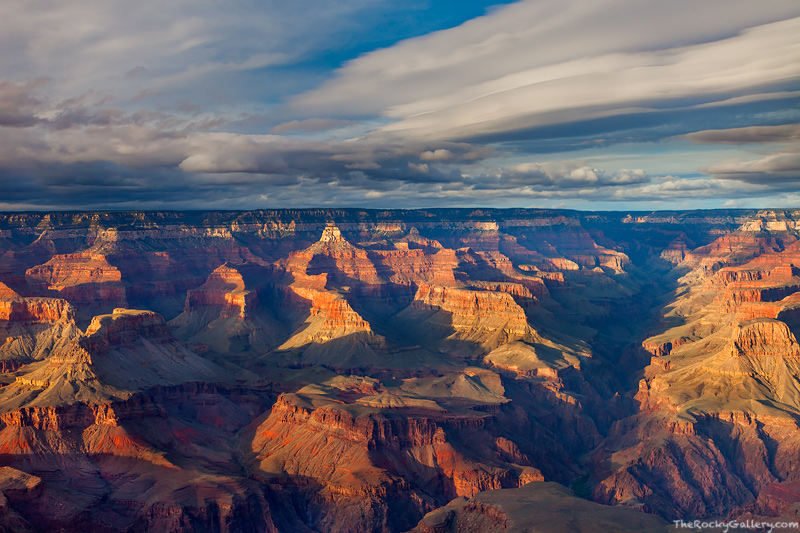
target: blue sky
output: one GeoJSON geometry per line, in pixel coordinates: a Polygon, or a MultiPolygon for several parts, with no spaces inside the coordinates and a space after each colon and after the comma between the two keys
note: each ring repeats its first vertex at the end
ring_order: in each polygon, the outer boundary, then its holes
{"type": "Polygon", "coordinates": [[[11,0],[0,5],[0,177],[0,209],[236,209],[325,206],[397,207],[562,207],[582,209],[655,209],[800,206],[800,4],[794,0],[524,0],[516,2],[347,0],[333,3],[317,1],[192,0],[123,2],[115,0],[11,0]]]}

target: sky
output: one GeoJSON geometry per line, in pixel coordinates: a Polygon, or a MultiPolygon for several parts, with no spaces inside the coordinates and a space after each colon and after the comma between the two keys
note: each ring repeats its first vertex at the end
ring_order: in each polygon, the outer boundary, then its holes
{"type": "Polygon", "coordinates": [[[187,0],[122,2],[118,0],[3,0],[0,9],[0,210],[145,209],[249,209],[295,207],[417,208],[474,206],[629,210],[800,207],[800,2],[793,0],[522,0],[515,2],[468,0],[292,0],[187,0]]]}

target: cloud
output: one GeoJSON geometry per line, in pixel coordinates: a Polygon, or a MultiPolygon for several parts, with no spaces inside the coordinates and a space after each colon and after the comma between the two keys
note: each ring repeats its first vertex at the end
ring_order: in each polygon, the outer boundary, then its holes
{"type": "Polygon", "coordinates": [[[449,150],[443,149],[438,149],[434,151],[425,151],[420,154],[420,159],[424,161],[445,161],[449,160],[453,158],[453,154],[449,150]]]}
{"type": "Polygon", "coordinates": [[[778,190],[787,190],[800,191],[800,143],[791,145],[785,149],[772,152],[760,158],[752,160],[742,160],[722,162],[703,168],[702,171],[717,179],[726,180],[735,180],[747,183],[770,186],[778,190]]]}
{"type": "Polygon", "coordinates": [[[577,160],[540,163],[525,163],[502,169],[497,174],[473,178],[475,188],[484,188],[509,189],[523,187],[532,188],[536,190],[571,190],[589,187],[596,188],[647,183],[651,179],[643,169],[622,169],[610,172],[588,165],[586,161],[577,160]]]}
{"type": "Polygon", "coordinates": [[[41,119],[37,116],[36,111],[41,105],[41,101],[33,96],[33,91],[47,81],[43,79],[39,79],[32,82],[20,83],[7,80],[0,82],[0,126],[11,127],[28,127],[39,123],[41,119]]]}
{"type": "Polygon", "coordinates": [[[800,6],[796,2],[777,0],[758,6],[749,1],[717,2],[711,0],[662,2],[633,0],[595,1],[525,0],[454,28],[398,44],[351,61],[328,83],[295,99],[296,106],[322,113],[343,112],[380,114],[394,120],[379,131],[384,134],[420,139],[466,139],[499,132],[677,107],[706,104],[748,94],[751,100],[767,99],[778,85],[800,81],[800,52],[795,43],[800,28],[800,19],[781,19],[800,15],[800,6]]]}
{"type": "Polygon", "coordinates": [[[417,164],[409,162],[408,167],[412,172],[420,174],[427,174],[431,171],[428,165],[424,163],[420,164],[417,164]]]}
{"type": "MultiPolygon", "coordinates": [[[[47,94],[51,99],[63,99],[92,90],[103,91],[123,108],[136,103],[176,108],[188,103],[216,109],[251,105],[286,89],[290,76],[277,83],[263,83],[269,76],[257,72],[303,60],[316,51],[326,50],[337,34],[356,27],[352,17],[372,5],[372,0],[346,0],[323,4],[314,0],[297,0],[290,5],[272,0],[261,2],[234,0],[223,3],[205,1],[175,0],[165,3],[154,0],[139,0],[135,9],[122,0],[82,0],[78,2],[38,1],[35,9],[25,2],[12,0],[0,5],[0,70],[4,77],[19,81],[35,79],[45,75],[53,79],[47,94]]],[[[297,82],[308,88],[308,79],[297,82]]]]}
{"type": "Polygon", "coordinates": [[[716,130],[704,130],[688,134],[684,136],[693,142],[705,144],[738,144],[761,143],[773,143],[800,140],[800,124],[785,124],[774,126],[753,126],[716,130]]]}
{"type": "MultiPolygon", "coordinates": [[[[322,82],[322,63],[334,64],[343,57],[340,46],[356,51],[363,36],[350,32],[364,10],[383,15],[395,9],[387,2],[353,0],[324,4],[312,0],[214,3],[177,0],[164,5],[142,0],[135,11],[120,0],[40,3],[36,10],[14,0],[0,4],[0,134],[0,184],[3,206],[170,208],[341,205],[430,207],[440,205],[521,205],[541,199],[581,202],[647,201],[761,197],[796,190],[798,126],[785,125],[800,94],[800,49],[796,47],[800,7],[794,0],[768,0],[757,5],[746,0],[607,0],[523,0],[452,28],[376,50],[349,62],[322,82]],[[659,175],[646,160],[597,156],[601,147],[655,141],[684,134],[693,143],[736,145],[773,143],[770,152],[707,165],[708,176],[686,175],[659,175]],[[570,159],[543,161],[540,154],[584,150],[570,159]],[[283,106],[280,98],[319,85],[283,106]]],[[[653,148],[663,162],[679,138],[653,148]]]]}
{"type": "Polygon", "coordinates": [[[301,120],[295,120],[280,124],[272,128],[272,133],[277,134],[294,131],[315,132],[327,130],[355,124],[355,121],[347,120],[340,120],[320,118],[312,118],[301,120]]]}

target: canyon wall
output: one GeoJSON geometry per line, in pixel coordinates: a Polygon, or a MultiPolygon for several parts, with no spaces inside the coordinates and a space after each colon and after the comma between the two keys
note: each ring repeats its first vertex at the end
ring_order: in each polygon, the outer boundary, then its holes
{"type": "Polygon", "coordinates": [[[796,517],[800,424],[800,212],[742,210],[646,213],[588,213],[554,210],[396,210],[320,209],[229,212],[2,213],[0,226],[0,529],[15,531],[86,531],[513,531],[532,521],[553,532],[568,518],[586,529],[660,530],[670,519],[796,517]]]}

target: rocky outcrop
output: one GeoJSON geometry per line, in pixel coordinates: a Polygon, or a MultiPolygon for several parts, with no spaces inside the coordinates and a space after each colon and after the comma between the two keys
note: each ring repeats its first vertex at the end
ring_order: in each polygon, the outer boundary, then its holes
{"type": "Polygon", "coordinates": [[[318,326],[315,330],[313,339],[321,341],[354,333],[364,332],[372,333],[371,327],[348,303],[341,295],[331,292],[301,287],[290,287],[286,292],[287,298],[300,308],[305,308],[306,304],[311,318],[318,326]]]}
{"type": "Polygon", "coordinates": [[[121,273],[117,268],[109,264],[104,255],[95,255],[83,253],[57,255],[45,264],[30,269],[25,273],[29,283],[41,285],[51,289],[60,290],[66,287],[90,283],[121,282],[121,273]]]}
{"type": "Polygon", "coordinates": [[[370,256],[374,262],[377,274],[393,286],[389,291],[393,293],[412,294],[417,286],[426,283],[433,283],[445,286],[452,286],[456,285],[455,272],[458,267],[458,259],[455,251],[450,249],[443,249],[440,245],[429,249],[391,250],[387,251],[381,250],[370,251],[370,256]]]}
{"type": "Polygon", "coordinates": [[[258,296],[256,291],[247,289],[241,273],[233,266],[226,263],[214,270],[203,285],[196,289],[188,291],[184,312],[196,311],[206,307],[220,307],[220,317],[238,316],[243,319],[248,316],[249,309],[258,306],[258,296]]]}
{"type": "Polygon", "coordinates": [[[27,270],[25,274],[27,282],[31,285],[43,289],[55,290],[72,303],[105,306],[111,305],[122,306],[128,305],[120,271],[109,263],[104,255],[88,253],[71,254],[56,255],[46,263],[27,270]]]}
{"type": "Polygon", "coordinates": [[[800,357],[800,346],[795,337],[786,324],[778,320],[762,319],[757,319],[740,324],[736,330],[730,348],[732,357],[770,357],[793,358],[800,357]]]}
{"type": "MultiPolygon", "coordinates": [[[[522,468],[491,466],[475,462],[462,455],[449,441],[448,432],[451,428],[466,428],[480,432],[486,422],[480,417],[459,418],[448,415],[439,420],[416,414],[413,408],[404,416],[390,416],[387,412],[372,410],[359,415],[340,404],[286,394],[278,399],[269,416],[255,429],[252,444],[254,473],[265,479],[289,475],[304,475],[325,486],[324,493],[347,496],[347,506],[330,501],[328,512],[338,526],[353,518],[353,509],[371,509],[370,514],[379,513],[392,523],[391,530],[411,527],[430,507],[430,496],[450,498],[460,495],[472,495],[483,490],[519,485],[522,468]]],[[[525,473],[525,481],[542,477],[530,468],[525,473]]],[[[351,522],[352,531],[368,530],[368,526],[351,522]]],[[[329,523],[316,525],[323,530],[337,530],[329,523]]]]}
{"type": "Polygon", "coordinates": [[[635,398],[639,403],[639,413],[613,425],[601,450],[596,451],[595,459],[611,472],[594,487],[593,498],[604,503],[637,507],[669,517],[725,515],[735,509],[745,509],[767,486],[794,477],[787,462],[800,441],[800,429],[795,421],[800,403],[800,348],[791,327],[777,317],[793,318],[799,281],[794,265],[796,236],[753,234],[746,228],[687,254],[681,268],[694,268],[682,278],[676,298],[664,308],[664,323],[678,324],[641,344],[654,357],[645,371],[635,398]]]}
{"type": "Polygon", "coordinates": [[[52,298],[19,298],[12,300],[0,300],[0,320],[28,323],[65,322],[75,322],[75,308],[64,299],[52,298]]]}
{"type": "Polygon", "coordinates": [[[670,355],[673,349],[688,343],[692,340],[686,337],[678,337],[671,340],[649,339],[642,342],[642,348],[655,357],[664,357],[670,355]]]}
{"type": "Polygon", "coordinates": [[[433,310],[441,310],[451,314],[455,317],[466,319],[494,318],[505,323],[512,334],[524,336],[528,329],[525,313],[509,293],[484,290],[472,290],[424,285],[419,288],[411,305],[414,309],[433,310]]]}
{"type": "Polygon", "coordinates": [[[677,265],[683,262],[687,255],[690,251],[691,247],[687,242],[687,239],[684,237],[676,239],[670,243],[668,247],[661,251],[660,258],[674,265],[677,265]]]}
{"type": "Polygon", "coordinates": [[[463,498],[456,499],[444,507],[426,515],[412,532],[417,533],[499,533],[509,531],[540,531],[545,533],[575,530],[596,533],[607,531],[632,532],[648,531],[665,533],[673,528],[665,521],[635,510],[614,508],[596,504],[576,496],[567,488],[556,483],[534,482],[516,489],[494,490],[480,493],[469,499],[463,498]],[[570,517],[567,524],[564,519],[565,515],[570,517]]]}
{"type": "Polygon", "coordinates": [[[76,309],[65,300],[53,298],[20,298],[12,300],[0,300],[0,371],[9,373],[14,372],[28,364],[42,359],[54,351],[65,349],[68,344],[82,334],[76,323],[76,309]]]}
{"type": "Polygon", "coordinates": [[[15,299],[20,297],[20,295],[10,288],[4,283],[0,282],[0,300],[8,300],[15,299]]]}
{"type": "Polygon", "coordinates": [[[286,269],[290,274],[297,273],[302,275],[313,276],[325,274],[328,280],[344,286],[350,286],[355,285],[366,294],[380,294],[380,286],[383,282],[378,275],[375,266],[369,257],[367,251],[357,247],[346,240],[337,226],[327,226],[323,232],[319,241],[310,247],[302,251],[292,253],[286,262],[286,269]]]}
{"type": "Polygon", "coordinates": [[[151,311],[118,308],[114,310],[112,314],[95,316],[86,331],[86,339],[81,343],[91,351],[103,351],[112,346],[125,345],[130,345],[137,339],[142,336],[150,338],[166,338],[170,337],[164,318],[160,315],[151,311]]]}
{"type": "Polygon", "coordinates": [[[786,481],[767,485],[760,491],[756,500],[748,503],[734,510],[728,515],[727,519],[750,524],[761,523],[782,525],[773,529],[777,531],[791,531],[797,528],[797,524],[800,523],[800,487],[796,481],[786,481]]]}
{"type": "Polygon", "coordinates": [[[35,531],[32,525],[27,521],[16,511],[16,507],[28,508],[27,507],[35,506],[35,502],[43,495],[43,484],[41,478],[10,467],[6,466],[0,468],[0,526],[8,531],[21,532],[31,532],[35,531]]]}
{"type": "Polygon", "coordinates": [[[411,305],[398,316],[400,320],[413,325],[428,342],[438,337],[445,347],[459,351],[467,350],[469,345],[491,349],[516,340],[532,338],[532,331],[527,322],[525,312],[509,293],[484,290],[474,290],[423,285],[417,291],[411,305]]]}

